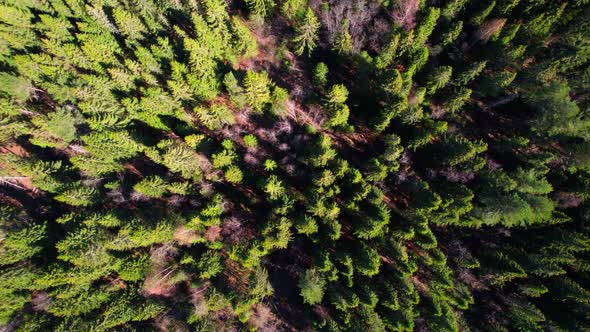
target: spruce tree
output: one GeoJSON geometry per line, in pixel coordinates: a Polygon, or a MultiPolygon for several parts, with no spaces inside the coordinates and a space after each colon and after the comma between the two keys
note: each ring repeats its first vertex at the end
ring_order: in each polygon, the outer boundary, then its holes
{"type": "Polygon", "coordinates": [[[312,9],[308,7],[305,15],[299,24],[296,30],[295,38],[292,40],[295,44],[295,54],[302,55],[306,50],[309,57],[317,45],[318,38],[318,34],[320,26],[321,25],[314,13],[312,9]]]}

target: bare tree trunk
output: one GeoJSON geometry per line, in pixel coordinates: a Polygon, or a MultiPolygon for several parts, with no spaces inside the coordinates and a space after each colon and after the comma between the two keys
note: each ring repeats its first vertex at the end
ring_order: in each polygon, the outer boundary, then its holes
{"type": "Polygon", "coordinates": [[[496,108],[495,107],[503,105],[508,103],[518,98],[519,97],[517,94],[513,94],[513,95],[506,96],[502,98],[497,100],[490,104],[485,107],[486,111],[488,109],[496,108]]]}

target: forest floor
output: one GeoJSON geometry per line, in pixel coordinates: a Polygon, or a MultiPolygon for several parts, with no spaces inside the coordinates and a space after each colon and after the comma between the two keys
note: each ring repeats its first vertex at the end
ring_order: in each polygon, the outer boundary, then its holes
{"type": "MultiPolygon", "coordinates": [[[[38,190],[33,186],[31,178],[24,176],[20,176],[18,172],[14,168],[9,165],[0,162],[0,168],[5,175],[6,176],[0,176],[0,182],[13,187],[24,190],[30,191],[34,193],[38,190]]],[[[15,143],[4,147],[0,147],[0,154],[12,154],[19,157],[26,157],[30,154],[20,145],[15,143]]]]}

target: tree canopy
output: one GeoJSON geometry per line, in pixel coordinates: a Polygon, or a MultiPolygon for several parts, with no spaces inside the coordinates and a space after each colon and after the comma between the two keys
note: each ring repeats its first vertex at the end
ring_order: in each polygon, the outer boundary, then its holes
{"type": "Polygon", "coordinates": [[[590,331],[590,1],[512,0],[316,0],[2,0],[0,10],[0,331],[590,331]]]}

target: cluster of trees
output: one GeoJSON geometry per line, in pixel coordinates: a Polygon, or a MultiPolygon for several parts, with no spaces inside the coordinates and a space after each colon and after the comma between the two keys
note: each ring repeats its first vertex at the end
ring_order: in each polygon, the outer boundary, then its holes
{"type": "Polygon", "coordinates": [[[0,326],[8,331],[211,330],[431,331],[581,331],[590,329],[590,52],[590,7],[587,1],[344,0],[340,1],[262,0],[129,1],[125,0],[0,0],[0,326]]]}

